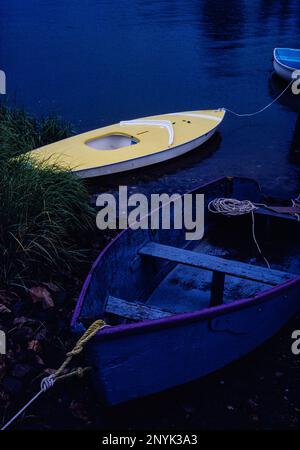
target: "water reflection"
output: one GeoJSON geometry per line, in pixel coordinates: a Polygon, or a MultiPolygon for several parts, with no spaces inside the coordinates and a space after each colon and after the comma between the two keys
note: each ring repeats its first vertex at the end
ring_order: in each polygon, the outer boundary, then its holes
{"type": "Polygon", "coordinates": [[[290,160],[291,162],[299,165],[300,163],[300,113],[298,113],[295,126],[291,144],[290,147],[290,160]]]}
{"type": "MultiPolygon", "coordinates": [[[[165,112],[226,106],[238,112],[251,112],[268,103],[281,91],[280,79],[269,79],[272,71],[272,51],[275,46],[298,47],[300,40],[300,2],[296,0],[136,0],[129,1],[90,0],[86,3],[79,0],[45,0],[41,7],[36,0],[1,2],[0,52],[2,69],[7,71],[9,95],[31,112],[37,114],[56,113],[73,123],[78,132],[127,119],[165,112]]],[[[168,189],[178,185],[184,190],[220,175],[247,175],[257,177],[264,187],[290,192],[297,189],[300,177],[298,166],[288,157],[296,118],[294,111],[299,112],[298,101],[287,94],[263,114],[252,118],[242,119],[227,115],[220,129],[222,137],[218,150],[211,152],[205,160],[197,153],[132,176],[129,181],[145,190],[168,189]]],[[[117,185],[120,177],[114,176],[111,181],[117,185]]]]}
{"type": "MultiPolygon", "coordinates": [[[[121,173],[114,176],[106,176],[101,178],[101,186],[99,186],[99,180],[93,179],[87,181],[87,185],[90,193],[100,192],[115,189],[116,184],[129,186],[129,193],[132,186],[134,190],[136,185],[139,185],[139,192],[148,193],[149,189],[148,183],[153,183],[162,176],[166,177],[178,177],[183,170],[189,171],[198,166],[201,162],[210,157],[220,148],[222,138],[220,132],[217,131],[205,144],[188,153],[174,159],[153,166],[137,169],[133,171],[121,173]]],[[[174,185],[162,181],[154,186],[157,191],[171,192],[175,189],[174,185]]],[[[176,192],[183,193],[186,191],[186,180],[182,184],[179,179],[176,185],[176,192]]],[[[197,182],[197,175],[191,181],[197,182]]]]}
{"type": "MultiPolygon", "coordinates": [[[[293,94],[292,90],[288,89],[285,93],[278,98],[277,102],[284,106],[291,111],[300,112],[300,94],[297,95],[293,94]]],[[[287,87],[287,83],[274,72],[273,72],[270,78],[270,94],[274,99],[278,97],[283,91],[287,87]]]]}
{"type": "Polygon", "coordinates": [[[242,39],[245,21],[243,2],[239,0],[228,0],[225,2],[222,0],[210,1],[212,0],[204,0],[200,3],[202,4],[203,26],[207,37],[216,41],[234,41],[242,39]]]}
{"type": "Polygon", "coordinates": [[[260,13],[259,16],[260,20],[266,22],[274,18],[278,19],[280,23],[283,23],[293,16],[295,11],[295,7],[297,7],[297,0],[260,0],[259,5],[259,9],[260,13]]]}

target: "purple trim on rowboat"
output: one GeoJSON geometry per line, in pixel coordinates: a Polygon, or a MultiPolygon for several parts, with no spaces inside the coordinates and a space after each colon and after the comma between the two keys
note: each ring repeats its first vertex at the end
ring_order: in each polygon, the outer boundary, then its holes
{"type": "MultiPolygon", "coordinates": [[[[245,308],[250,305],[258,305],[267,301],[273,297],[276,293],[284,288],[286,290],[291,287],[300,282],[300,276],[280,284],[260,293],[254,297],[237,300],[231,303],[219,305],[214,307],[205,308],[198,311],[176,314],[159,319],[141,321],[136,323],[116,325],[117,326],[106,327],[95,335],[96,340],[107,338],[112,338],[124,334],[133,334],[146,329],[155,329],[167,326],[174,326],[179,323],[183,323],[212,318],[218,315],[224,314],[245,308]]],[[[74,326],[79,316],[86,293],[94,271],[102,258],[110,248],[129,228],[127,228],[118,233],[100,253],[94,262],[86,278],[79,296],[71,321],[71,326],[74,326]]],[[[206,187],[214,183],[220,182],[234,177],[221,177],[210,182],[199,186],[191,191],[190,193],[206,187]]]]}

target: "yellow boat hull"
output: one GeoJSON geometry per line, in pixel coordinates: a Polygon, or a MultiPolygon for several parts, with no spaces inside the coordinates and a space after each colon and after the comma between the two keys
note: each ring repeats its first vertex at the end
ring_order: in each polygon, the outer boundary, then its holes
{"type": "Polygon", "coordinates": [[[86,132],[31,151],[29,155],[36,160],[58,165],[66,169],[70,169],[82,178],[96,177],[130,170],[162,162],[181,155],[197,147],[210,138],[223,120],[225,113],[224,109],[219,109],[166,114],[148,117],[120,123],[86,132]]]}

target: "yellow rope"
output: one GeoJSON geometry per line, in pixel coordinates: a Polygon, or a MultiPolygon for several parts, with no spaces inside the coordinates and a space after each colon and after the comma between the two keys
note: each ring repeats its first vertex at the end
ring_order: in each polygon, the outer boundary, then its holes
{"type": "Polygon", "coordinates": [[[85,332],[80,338],[77,342],[74,347],[71,351],[67,353],[67,357],[66,359],[62,364],[56,371],[54,374],[55,379],[61,378],[61,376],[66,368],[69,364],[72,359],[72,357],[78,355],[82,350],[85,344],[101,329],[106,326],[107,326],[105,322],[102,320],[96,320],[85,332]]]}
{"type": "Polygon", "coordinates": [[[23,406],[14,417],[7,422],[0,430],[2,431],[9,427],[11,423],[15,421],[43,392],[45,392],[53,386],[55,382],[74,376],[82,377],[87,371],[91,370],[91,367],[83,368],[79,367],[67,373],[63,373],[65,369],[70,362],[73,356],[78,355],[82,350],[85,344],[100,330],[104,327],[108,325],[102,320],[97,320],[89,327],[83,335],[77,342],[74,347],[71,351],[67,353],[67,357],[61,366],[57,369],[55,373],[49,376],[44,378],[41,382],[41,386],[40,391],[23,406]]]}

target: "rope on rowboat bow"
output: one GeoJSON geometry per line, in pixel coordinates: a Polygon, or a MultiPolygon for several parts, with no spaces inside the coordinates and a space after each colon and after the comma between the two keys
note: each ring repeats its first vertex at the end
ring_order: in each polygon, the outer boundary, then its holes
{"type": "Polygon", "coordinates": [[[273,105],[289,88],[295,80],[296,79],[292,79],[290,82],[280,94],[271,102],[262,108],[254,112],[250,113],[238,113],[234,111],[227,108],[224,108],[225,111],[230,113],[236,116],[241,117],[249,117],[254,116],[264,111],[273,105]]]}
{"type": "Polygon", "coordinates": [[[229,198],[217,198],[208,203],[208,207],[209,211],[216,214],[220,214],[228,216],[238,216],[247,214],[251,214],[252,220],[252,236],[259,253],[265,262],[268,268],[270,269],[270,265],[267,259],[263,254],[259,245],[256,238],[255,231],[255,223],[254,212],[259,206],[263,206],[267,207],[267,205],[260,204],[255,204],[248,200],[240,200],[229,198]]]}
{"type": "Polygon", "coordinates": [[[67,353],[67,357],[60,367],[51,375],[42,379],[40,386],[40,391],[33,397],[19,410],[17,414],[8,421],[0,430],[1,431],[5,430],[37,399],[40,395],[48,390],[53,387],[56,382],[68,378],[75,376],[82,377],[87,371],[91,370],[91,367],[83,368],[79,367],[67,373],[63,373],[71,361],[73,357],[77,355],[82,351],[85,344],[99,331],[105,327],[109,326],[102,320],[97,320],[89,327],[77,342],[74,347],[71,351],[67,353]]]}

